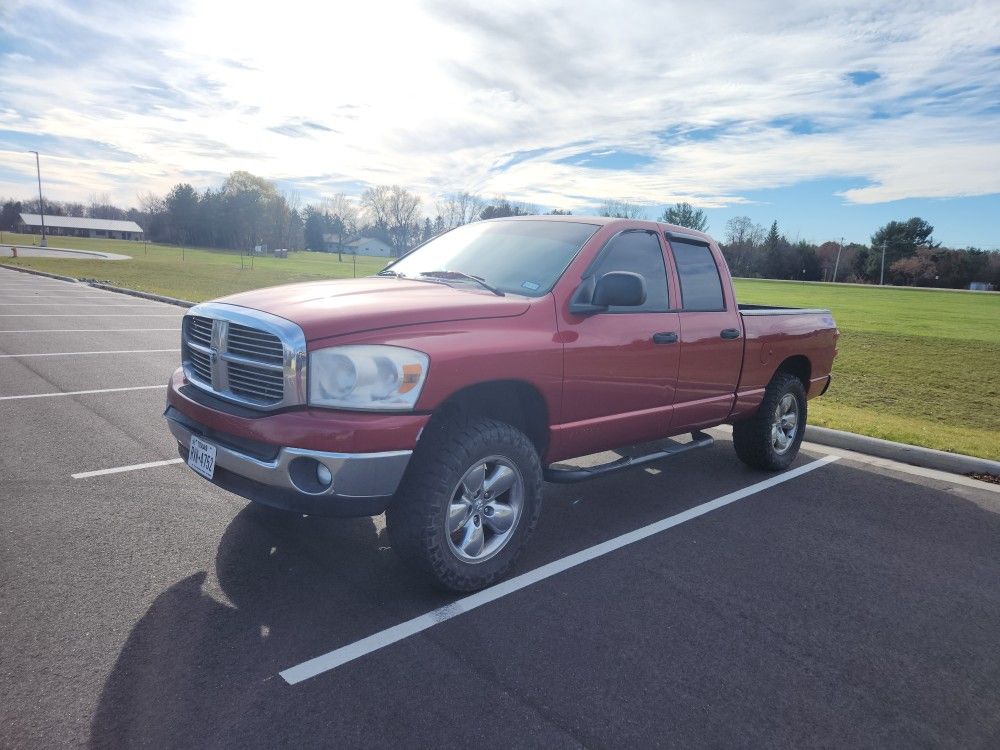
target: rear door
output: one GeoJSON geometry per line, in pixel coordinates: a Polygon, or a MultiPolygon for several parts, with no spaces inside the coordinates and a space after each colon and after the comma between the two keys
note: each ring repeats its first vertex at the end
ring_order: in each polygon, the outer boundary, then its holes
{"type": "Polygon", "coordinates": [[[732,410],[743,358],[742,326],[727,272],[723,274],[719,264],[724,261],[701,238],[667,232],[667,240],[680,291],[680,359],[672,427],[672,431],[678,432],[719,423],[725,420],[732,410]]]}
{"type": "Polygon", "coordinates": [[[605,312],[584,316],[568,315],[560,321],[560,335],[564,343],[564,371],[563,428],[569,432],[564,436],[573,447],[567,449],[567,455],[581,455],[598,450],[668,435],[678,371],[680,334],[678,313],[672,310],[664,252],[658,232],[646,230],[626,230],[610,239],[587,272],[597,278],[611,271],[630,271],[642,275],[646,282],[647,298],[643,306],[610,308],[605,312]]]}

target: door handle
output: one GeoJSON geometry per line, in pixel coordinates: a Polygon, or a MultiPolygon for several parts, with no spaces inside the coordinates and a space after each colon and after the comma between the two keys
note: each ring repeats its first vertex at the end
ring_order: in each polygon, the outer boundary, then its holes
{"type": "Polygon", "coordinates": [[[734,328],[728,328],[720,331],[720,337],[723,339],[735,339],[739,338],[741,334],[739,330],[734,328]]]}
{"type": "Polygon", "coordinates": [[[655,344],[667,344],[676,343],[678,340],[678,335],[674,332],[660,332],[654,334],[652,338],[655,344]]]}

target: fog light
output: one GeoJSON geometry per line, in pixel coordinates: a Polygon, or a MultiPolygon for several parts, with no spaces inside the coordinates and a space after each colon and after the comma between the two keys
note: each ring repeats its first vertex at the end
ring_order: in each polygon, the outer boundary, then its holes
{"type": "Polygon", "coordinates": [[[331,470],[322,463],[317,463],[316,476],[318,481],[323,487],[327,487],[331,485],[333,479],[331,470]]]}

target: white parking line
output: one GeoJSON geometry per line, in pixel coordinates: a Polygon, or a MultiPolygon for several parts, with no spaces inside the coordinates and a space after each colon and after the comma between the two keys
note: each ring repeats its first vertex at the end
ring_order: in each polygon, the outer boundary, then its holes
{"type": "Polygon", "coordinates": [[[146,328],[140,329],[130,328],[122,329],[33,329],[11,330],[0,330],[0,334],[7,333],[55,333],[78,332],[136,332],[161,331],[180,332],[181,328],[146,328]]]}
{"type": "Polygon", "coordinates": [[[135,350],[115,350],[93,351],[60,352],[52,353],[3,354],[0,354],[0,358],[44,357],[57,356],[99,355],[117,354],[158,353],[179,352],[180,348],[171,348],[169,349],[135,350]]]}
{"type": "Polygon", "coordinates": [[[16,400],[42,398],[80,395],[141,390],[159,389],[166,388],[166,384],[162,385],[156,385],[99,389],[75,391],[9,396],[0,396],[0,400],[16,400]]]}
{"type": "Polygon", "coordinates": [[[15,306],[46,306],[50,307],[83,306],[120,307],[145,307],[149,304],[164,304],[155,302],[149,303],[138,304],[132,303],[118,303],[112,302],[108,303],[102,302],[62,302],[40,303],[26,303],[14,302],[10,303],[0,301],[0,306],[6,307],[15,306]]]}
{"type": "Polygon", "coordinates": [[[803,475],[840,459],[832,454],[777,476],[723,496],[550,563],[397,625],[282,671],[280,675],[288,684],[293,685],[338,667],[451,619],[584,563],[605,555],[750,496],[803,475]]]}
{"type": "Polygon", "coordinates": [[[184,459],[178,458],[165,460],[98,470],[77,473],[70,476],[74,479],[80,479],[111,474],[120,473],[139,470],[182,463],[184,459]]]}

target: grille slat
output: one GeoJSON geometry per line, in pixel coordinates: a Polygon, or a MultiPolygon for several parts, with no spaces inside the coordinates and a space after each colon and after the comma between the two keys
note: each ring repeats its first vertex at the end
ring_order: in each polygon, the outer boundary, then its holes
{"type": "Polygon", "coordinates": [[[277,364],[284,363],[284,348],[280,339],[273,334],[230,322],[228,333],[227,344],[227,351],[236,354],[277,364]]]}
{"type": "Polygon", "coordinates": [[[210,361],[208,356],[190,347],[186,347],[189,360],[197,376],[206,382],[211,383],[211,368],[210,361]]]}
{"type": "Polygon", "coordinates": [[[280,401],[283,395],[283,377],[271,371],[239,363],[230,362],[228,366],[228,376],[230,389],[235,393],[255,399],[267,401],[280,401]]]}
{"type": "Polygon", "coordinates": [[[196,315],[192,315],[187,317],[187,336],[192,341],[203,346],[212,346],[212,322],[210,318],[201,318],[196,315]]]}

